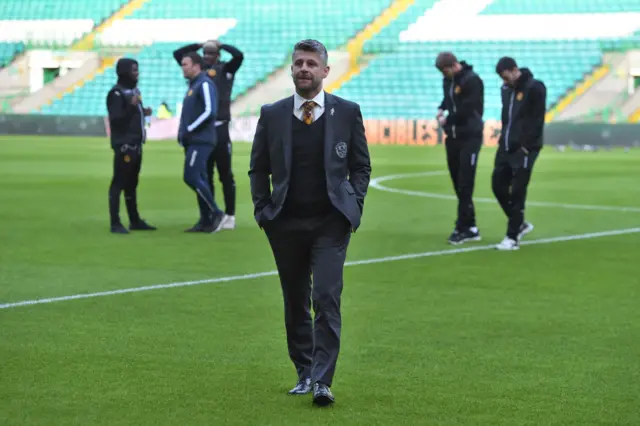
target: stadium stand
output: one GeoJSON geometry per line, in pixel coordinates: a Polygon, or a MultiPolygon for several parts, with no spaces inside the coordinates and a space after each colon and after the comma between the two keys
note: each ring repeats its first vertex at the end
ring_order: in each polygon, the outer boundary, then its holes
{"type": "MultiPolygon", "coordinates": [[[[442,97],[441,76],[432,64],[438,51],[452,50],[462,59],[472,64],[484,79],[486,88],[486,119],[498,119],[500,110],[499,80],[494,71],[495,62],[503,55],[513,55],[521,65],[529,67],[548,86],[548,107],[554,105],[573,87],[600,64],[604,50],[621,50],[640,45],[640,1],[569,0],[565,1],[470,0],[463,11],[455,0],[415,0],[401,15],[364,44],[365,63],[361,71],[337,89],[336,93],[359,102],[367,118],[431,118],[442,97]],[[452,15],[464,20],[462,25],[451,25],[452,15]]],[[[292,0],[238,0],[231,2],[195,0],[186,5],[183,0],[152,0],[97,35],[98,48],[120,48],[139,61],[142,73],[141,86],[146,104],[154,108],[163,102],[173,105],[181,101],[186,86],[172,55],[173,50],[187,43],[217,37],[240,48],[245,54],[245,62],[237,75],[232,99],[242,95],[287,62],[292,44],[303,37],[321,39],[329,50],[340,48],[391,4],[391,0],[333,0],[301,6],[292,0]]],[[[25,48],[22,39],[40,43],[58,38],[56,42],[69,45],[128,2],[121,0],[79,1],[63,9],[55,0],[1,1],[3,9],[0,32],[0,66],[25,48]]],[[[104,96],[116,78],[113,66],[105,66],[89,76],[83,84],[38,111],[46,114],[105,115],[104,96]]]]}
{"type": "MultiPolygon", "coordinates": [[[[442,98],[441,76],[434,66],[434,59],[439,51],[450,50],[471,64],[485,81],[485,119],[499,119],[501,104],[499,87],[502,83],[495,73],[495,64],[502,55],[514,56],[522,66],[530,67],[534,74],[546,83],[548,90],[547,107],[553,105],[572,87],[601,62],[603,48],[635,40],[623,35],[640,26],[640,21],[633,15],[624,16],[612,15],[621,8],[602,1],[546,1],[526,2],[506,0],[496,0],[475,17],[466,18],[464,26],[453,26],[440,15],[430,17],[430,0],[418,1],[407,13],[365,46],[365,52],[380,55],[374,58],[362,72],[340,88],[336,93],[361,103],[364,115],[370,118],[387,119],[428,117],[435,112],[442,98]],[[552,19],[549,14],[571,13],[576,22],[571,25],[539,25],[552,19]],[[593,13],[611,12],[609,20],[593,13]],[[505,30],[505,25],[512,25],[514,31],[505,30]],[[513,14],[523,15],[514,21],[513,14]]],[[[640,1],[628,1],[630,9],[640,7],[640,1]]],[[[557,20],[564,22],[564,17],[558,15],[557,20]]]]}
{"type": "MultiPolygon", "coordinates": [[[[202,0],[198,0],[185,7],[183,0],[154,0],[136,11],[128,19],[144,20],[167,19],[192,19],[206,17],[210,19],[236,19],[237,23],[230,31],[222,36],[221,40],[235,45],[245,53],[245,61],[237,76],[233,94],[233,99],[266,78],[273,71],[284,64],[294,43],[303,38],[317,38],[324,41],[328,49],[334,49],[343,45],[390,4],[388,0],[361,0],[345,3],[340,0],[330,0],[320,3],[310,3],[301,8],[297,2],[289,1],[274,2],[267,0],[237,0],[231,3],[220,3],[202,0]]],[[[170,105],[180,101],[184,95],[185,84],[171,53],[185,42],[176,43],[156,43],[142,49],[135,57],[139,62],[144,76],[141,80],[141,89],[145,95],[145,102],[154,107],[166,100],[170,105]]],[[[79,89],[42,109],[43,113],[76,115],[105,113],[104,100],[106,86],[113,84],[114,74],[113,69],[109,68],[79,89]]]]}
{"type": "Polygon", "coordinates": [[[14,56],[22,52],[25,48],[24,43],[20,42],[0,42],[0,68],[4,67],[7,64],[12,60],[14,56]]]}
{"type": "Polygon", "coordinates": [[[27,0],[23,1],[3,0],[0,3],[2,10],[1,20],[71,20],[92,19],[95,25],[112,14],[128,1],[123,0],[106,0],[74,1],[73,4],[63,4],[58,0],[27,0]]]}

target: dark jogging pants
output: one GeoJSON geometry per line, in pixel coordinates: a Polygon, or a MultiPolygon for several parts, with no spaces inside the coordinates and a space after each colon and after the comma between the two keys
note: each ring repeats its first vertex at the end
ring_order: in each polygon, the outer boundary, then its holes
{"type": "Polygon", "coordinates": [[[496,155],[494,169],[492,177],[492,186],[493,192],[501,207],[508,218],[507,238],[508,237],[517,241],[520,228],[524,222],[524,217],[526,198],[528,186],[532,174],[532,170],[539,153],[534,151],[526,153],[522,150],[511,153],[505,152],[500,148],[496,155]]]}
{"type": "Polygon", "coordinates": [[[457,231],[464,231],[476,226],[476,222],[474,205],[472,200],[474,188],[479,153],[482,145],[482,138],[464,139],[453,139],[448,137],[445,141],[448,168],[456,195],[458,199],[456,226],[457,231]]]}
{"type": "Polygon", "coordinates": [[[223,192],[225,208],[225,213],[230,216],[235,216],[236,188],[234,178],[232,171],[232,146],[229,131],[229,123],[227,122],[216,127],[217,138],[217,142],[216,146],[207,160],[207,171],[209,188],[215,200],[214,173],[214,166],[216,166],[218,171],[218,177],[221,183],[223,192]]]}
{"type": "Polygon", "coordinates": [[[111,225],[121,224],[119,213],[120,207],[120,196],[124,190],[125,202],[130,223],[137,223],[140,219],[137,207],[137,189],[142,160],[142,144],[125,144],[114,147],[113,175],[109,189],[109,209],[111,225]]]}

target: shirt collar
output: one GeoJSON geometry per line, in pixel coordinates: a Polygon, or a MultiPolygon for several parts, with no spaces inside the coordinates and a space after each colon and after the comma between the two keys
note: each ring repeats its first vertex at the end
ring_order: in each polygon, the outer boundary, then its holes
{"type": "MultiPolygon", "coordinates": [[[[298,93],[294,93],[294,109],[297,110],[302,108],[302,106],[307,100],[299,95],[298,93]]],[[[313,101],[322,108],[324,107],[325,98],[325,94],[323,90],[322,90],[311,100],[313,101]]]]}

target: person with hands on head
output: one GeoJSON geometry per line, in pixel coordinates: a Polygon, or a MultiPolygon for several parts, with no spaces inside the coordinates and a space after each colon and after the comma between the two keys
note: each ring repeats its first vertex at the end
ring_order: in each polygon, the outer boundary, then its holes
{"type": "Polygon", "coordinates": [[[174,59],[180,64],[185,54],[203,49],[204,68],[208,76],[212,79],[216,86],[218,94],[218,110],[216,122],[216,131],[217,143],[215,148],[207,160],[207,173],[209,186],[215,200],[215,188],[213,183],[214,167],[217,167],[219,178],[222,185],[225,207],[225,215],[220,229],[231,230],[235,228],[236,187],[232,169],[232,148],[229,130],[229,123],[231,119],[231,97],[235,76],[244,61],[244,54],[234,46],[222,43],[218,40],[210,40],[204,43],[189,44],[173,52],[174,59]],[[221,50],[231,53],[232,59],[227,62],[219,60],[221,50]]]}
{"type": "Polygon", "coordinates": [[[143,106],[141,93],[137,86],[139,77],[139,67],[137,61],[129,58],[121,58],[116,65],[117,82],[107,94],[106,103],[108,114],[111,146],[114,152],[113,174],[109,190],[109,208],[111,233],[128,235],[129,231],[122,224],[119,214],[121,193],[124,191],[126,207],[130,224],[129,230],[156,230],[139,216],[137,205],[137,188],[141,169],[143,146],[146,140],[145,117],[152,115],[152,109],[143,106]]]}

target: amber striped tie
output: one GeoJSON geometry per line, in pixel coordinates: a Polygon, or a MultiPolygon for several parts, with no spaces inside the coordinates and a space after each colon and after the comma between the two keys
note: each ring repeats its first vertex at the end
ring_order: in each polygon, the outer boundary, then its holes
{"type": "Polygon", "coordinates": [[[314,122],[313,121],[313,110],[317,104],[313,101],[307,101],[302,105],[303,111],[303,120],[305,124],[309,125],[314,122]]]}

